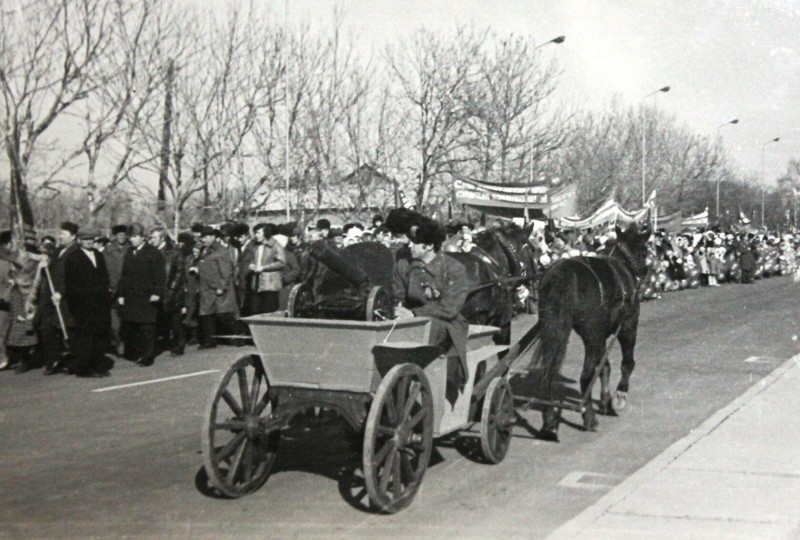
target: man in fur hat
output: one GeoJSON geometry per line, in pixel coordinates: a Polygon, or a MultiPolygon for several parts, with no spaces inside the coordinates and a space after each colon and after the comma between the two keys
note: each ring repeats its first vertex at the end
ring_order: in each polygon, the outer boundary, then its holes
{"type": "Polygon", "coordinates": [[[444,229],[435,221],[429,220],[417,226],[409,246],[412,259],[407,269],[398,271],[396,267],[393,281],[395,299],[401,304],[395,309],[396,318],[427,316],[431,318],[429,343],[442,347],[448,356],[447,377],[449,383],[446,393],[447,400],[454,404],[458,389],[462,388],[467,376],[466,347],[469,324],[460,312],[466,300],[468,289],[466,271],[463,265],[455,259],[440,252],[445,236],[444,229]]]}

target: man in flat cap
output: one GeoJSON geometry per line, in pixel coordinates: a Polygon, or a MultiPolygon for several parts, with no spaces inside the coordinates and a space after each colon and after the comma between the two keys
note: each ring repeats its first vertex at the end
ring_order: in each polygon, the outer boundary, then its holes
{"type": "Polygon", "coordinates": [[[109,341],[111,301],[109,278],[104,258],[101,253],[92,247],[94,240],[99,236],[99,232],[81,230],[78,234],[79,249],[73,249],[65,256],[64,269],[65,302],[72,316],[73,326],[70,336],[72,358],[70,370],[78,376],[100,376],[107,375],[112,363],[105,356],[109,341]]]}
{"type": "Polygon", "coordinates": [[[166,286],[166,275],[164,258],[157,248],[146,242],[144,226],[135,222],[127,229],[132,248],[125,253],[116,297],[117,307],[122,324],[121,333],[125,348],[125,353],[128,358],[133,359],[141,366],[149,366],[154,363],[156,326],[160,303],[164,297],[166,286]]]}
{"type": "MultiPolygon", "coordinates": [[[[116,295],[118,285],[122,269],[122,264],[125,252],[129,249],[129,245],[127,231],[127,226],[122,224],[118,224],[111,227],[112,239],[102,252],[109,275],[109,285],[112,298],[116,295]]],[[[111,341],[117,354],[122,354],[122,344],[119,333],[120,331],[120,321],[116,306],[114,303],[111,315],[111,341]]]]}

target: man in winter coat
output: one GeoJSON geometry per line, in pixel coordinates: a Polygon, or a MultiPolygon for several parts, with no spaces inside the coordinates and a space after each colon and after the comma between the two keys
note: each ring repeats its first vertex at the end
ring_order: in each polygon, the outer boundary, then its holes
{"type": "Polygon", "coordinates": [[[163,256],[165,264],[166,283],[165,281],[166,292],[160,307],[157,335],[162,342],[164,348],[169,348],[172,356],[179,356],[184,354],[185,340],[182,318],[182,311],[185,306],[185,286],[184,257],[180,250],[172,244],[166,230],[160,226],[150,232],[150,244],[157,248],[163,256]]]}
{"type": "Polygon", "coordinates": [[[429,343],[440,346],[448,357],[446,399],[453,405],[458,395],[458,389],[462,389],[467,378],[466,349],[469,324],[460,312],[464,305],[468,293],[466,270],[459,261],[440,252],[445,236],[444,229],[432,220],[419,225],[409,245],[412,259],[407,269],[400,270],[396,267],[393,281],[395,299],[401,303],[395,310],[396,318],[427,316],[431,318],[429,343]]]}
{"type": "Polygon", "coordinates": [[[101,253],[92,247],[94,240],[100,233],[89,231],[80,231],[78,235],[79,249],[73,249],[65,256],[64,271],[65,302],[72,316],[73,326],[70,336],[71,360],[70,370],[78,376],[100,376],[107,375],[111,365],[105,354],[109,344],[111,300],[109,278],[104,258],[101,253]]]}
{"type": "MultiPolygon", "coordinates": [[[[12,233],[8,230],[0,232],[0,337],[5,336],[7,331],[8,325],[10,284],[7,276],[13,268],[15,264],[15,256],[11,249],[12,241],[12,233]]],[[[5,349],[5,339],[0,339],[0,369],[6,368],[9,363],[5,349]]]]}
{"type": "MultiPolygon", "coordinates": [[[[113,237],[102,253],[109,276],[109,285],[112,298],[116,295],[118,285],[121,274],[124,254],[129,248],[129,244],[127,234],[127,226],[119,224],[113,226],[111,230],[113,237]]],[[[120,325],[121,325],[118,313],[116,309],[112,309],[111,320],[112,343],[117,352],[121,353],[120,325]]]]}
{"type": "Polygon", "coordinates": [[[133,359],[141,366],[149,366],[154,363],[156,326],[160,303],[165,296],[166,284],[165,261],[160,251],[145,241],[145,228],[136,222],[129,227],[131,249],[125,253],[116,299],[121,323],[121,335],[125,348],[126,357],[133,359]]]}
{"type": "Polygon", "coordinates": [[[36,312],[33,322],[38,334],[39,346],[45,363],[44,374],[50,375],[62,372],[66,367],[62,361],[65,350],[63,332],[74,327],[73,319],[64,296],[66,291],[65,282],[65,265],[66,259],[74,250],[78,249],[76,240],[79,227],[75,223],[65,222],[61,224],[58,239],[60,250],[49,254],[50,260],[44,275],[39,277],[39,286],[37,292],[36,312]]]}
{"type": "Polygon", "coordinates": [[[274,224],[263,223],[254,226],[255,244],[245,252],[240,263],[240,274],[242,282],[246,284],[246,297],[248,301],[248,314],[252,315],[277,311],[279,307],[279,294],[283,286],[281,275],[286,263],[286,254],[284,249],[273,236],[274,224]]]}
{"type": "Polygon", "coordinates": [[[196,266],[199,277],[199,316],[201,321],[203,341],[199,348],[204,349],[216,347],[215,337],[218,327],[222,326],[225,331],[232,331],[238,312],[235,284],[235,267],[228,248],[219,242],[219,232],[211,227],[205,227],[202,233],[201,239],[204,247],[196,266]]]}

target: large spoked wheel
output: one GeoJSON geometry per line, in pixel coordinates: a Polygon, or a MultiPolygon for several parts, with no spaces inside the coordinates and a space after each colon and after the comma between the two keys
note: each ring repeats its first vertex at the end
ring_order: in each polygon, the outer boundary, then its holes
{"type": "Polygon", "coordinates": [[[370,500],[376,508],[385,513],[392,513],[402,510],[411,503],[421,483],[429,462],[433,444],[433,405],[430,385],[422,369],[413,364],[402,364],[392,368],[382,380],[372,402],[367,419],[363,450],[363,471],[370,500]]]}
{"type": "Polygon", "coordinates": [[[268,395],[269,386],[261,360],[258,355],[247,355],[235,362],[225,374],[209,398],[202,433],[202,448],[206,473],[213,487],[225,495],[232,497],[240,497],[258,489],[268,478],[275,459],[280,433],[279,429],[268,429],[264,426],[272,411],[272,404],[268,395]]]}
{"type": "Polygon", "coordinates": [[[480,429],[482,455],[488,461],[495,464],[500,463],[505,457],[511,442],[512,431],[515,420],[515,414],[512,391],[507,379],[498,377],[493,380],[488,387],[484,399],[481,418],[480,429]]]}
{"type": "Polygon", "coordinates": [[[367,300],[366,307],[366,321],[379,321],[393,318],[393,308],[392,299],[389,293],[382,286],[373,286],[370,290],[367,300]]]}
{"type": "Polygon", "coordinates": [[[287,303],[287,316],[291,318],[298,318],[308,316],[308,312],[313,304],[312,292],[306,283],[299,283],[294,285],[290,291],[287,303]]]}

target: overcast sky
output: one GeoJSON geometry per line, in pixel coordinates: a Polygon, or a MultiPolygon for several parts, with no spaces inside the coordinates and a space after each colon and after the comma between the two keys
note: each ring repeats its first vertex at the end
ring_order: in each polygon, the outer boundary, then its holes
{"type": "MultiPolygon", "coordinates": [[[[719,125],[737,117],[740,124],[727,126],[718,131],[741,173],[760,173],[762,144],[779,136],[782,141],[764,146],[766,176],[771,179],[783,173],[790,158],[800,156],[800,0],[472,0],[287,0],[271,0],[281,20],[287,6],[290,25],[304,19],[323,27],[331,21],[334,5],[345,11],[345,26],[358,35],[364,50],[381,50],[384,45],[422,26],[434,31],[448,32],[460,25],[486,26],[500,33],[527,35],[538,44],[562,34],[567,38],[562,45],[550,45],[542,51],[556,59],[564,70],[556,97],[571,107],[603,108],[615,95],[625,104],[638,105],[644,95],[669,84],[671,92],[657,95],[657,107],[676,115],[680,122],[696,132],[716,138],[719,125]]],[[[215,3],[224,0],[198,0],[215,3]]]]}

